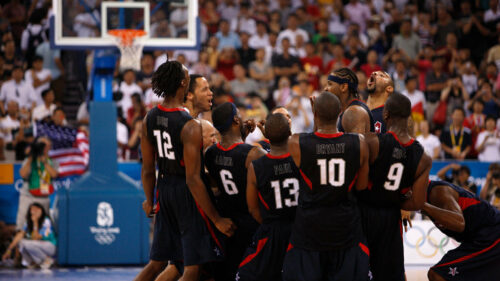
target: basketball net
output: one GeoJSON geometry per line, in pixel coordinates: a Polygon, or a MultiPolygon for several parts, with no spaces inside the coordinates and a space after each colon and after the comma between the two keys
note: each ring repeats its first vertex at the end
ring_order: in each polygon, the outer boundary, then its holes
{"type": "Polygon", "coordinates": [[[144,37],[147,33],[143,30],[127,29],[114,29],[107,32],[115,39],[115,43],[119,49],[121,54],[120,63],[120,71],[128,69],[132,69],[136,71],[140,71],[141,67],[140,63],[141,61],[142,52],[145,42],[144,37]]]}

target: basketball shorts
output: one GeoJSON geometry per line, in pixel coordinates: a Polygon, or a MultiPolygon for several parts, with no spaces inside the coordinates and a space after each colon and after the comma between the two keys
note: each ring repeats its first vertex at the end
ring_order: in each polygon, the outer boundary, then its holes
{"type": "Polygon", "coordinates": [[[288,247],[291,233],[292,222],[277,221],[270,223],[261,225],[257,230],[253,238],[251,245],[247,248],[243,258],[239,265],[239,268],[236,276],[236,280],[245,281],[263,281],[282,280],[282,271],[284,258],[288,247]]]}
{"type": "Polygon", "coordinates": [[[252,243],[252,239],[259,225],[249,214],[248,216],[236,217],[231,218],[237,227],[237,228],[233,236],[226,239],[225,248],[225,258],[223,262],[217,263],[214,266],[214,272],[215,280],[220,281],[227,281],[229,280],[234,281],[239,265],[248,246],[252,243]]]}
{"type": "Polygon", "coordinates": [[[430,269],[435,272],[446,280],[461,281],[459,280],[476,281],[496,280],[500,279],[498,271],[500,267],[500,231],[497,230],[496,240],[488,243],[475,241],[473,242],[464,242],[454,249],[447,252],[439,262],[430,269]]]}
{"type": "Polygon", "coordinates": [[[202,264],[213,261],[218,261],[223,259],[223,235],[215,227],[202,210],[196,203],[191,194],[185,182],[185,178],[171,175],[166,176],[160,175],[157,182],[158,190],[158,208],[155,220],[153,241],[150,256],[151,260],[160,261],[182,261],[185,266],[202,264]]]}
{"type": "Polygon", "coordinates": [[[346,249],[323,251],[315,251],[297,248],[290,244],[283,265],[283,280],[288,281],[341,281],[345,280],[360,281],[365,281],[370,280],[369,261],[369,257],[370,253],[365,243],[359,242],[360,243],[346,249]]]}
{"type": "Polygon", "coordinates": [[[373,275],[373,281],[380,281],[391,280],[394,281],[405,281],[404,258],[404,253],[402,236],[401,213],[399,209],[393,208],[376,207],[360,203],[361,219],[365,236],[367,240],[367,245],[370,251],[370,269],[373,275]]]}

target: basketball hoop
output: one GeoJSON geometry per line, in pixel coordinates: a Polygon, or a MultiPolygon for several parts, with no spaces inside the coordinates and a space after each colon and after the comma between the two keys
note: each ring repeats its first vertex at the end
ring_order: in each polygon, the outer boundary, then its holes
{"type": "Polygon", "coordinates": [[[139,72],[141,68],[140,63],[143,48],[145,43],[144,38],[147,34],[144,30],[128,29],[115,29],[113,30],[109,30],[107,33],[115,38],[115,43],[120,50],[121,55],[120,62],[120,71],[127,69],[132,69],[139,72]]]}

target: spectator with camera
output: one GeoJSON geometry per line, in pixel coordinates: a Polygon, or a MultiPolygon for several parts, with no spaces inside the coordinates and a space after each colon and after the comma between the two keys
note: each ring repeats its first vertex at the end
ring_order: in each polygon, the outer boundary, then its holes
{"type": "Polygon", "coordinates": [[[492,202],[495,196],[500,199],[500,196],[495,194],[496,193],[500,193],[500,164],[498,163],[492,163],[489,167],[485,182],[480,192],[480,198],[481,198],[489,202],[492,202]]]}
{"type": "Polygon", "coordinates": [[[52,180],[58,176],[57,164],[53,163],[48,154],[52,144],[48,138],[40,137],[29,147],[29,155],[24,161],[19,171],[20,176],[24,179],[23,185],[20,191],[18,213],[17,211],[16,228],[20,231],[26,222],[26,214],[33,203],[37,203],[41,205],[45,212],[45,213],[49,213],[50,201],[49,197],[54,191],[52,184],[52,180]]]}
{"type": "Polygon", "coordinates": [[[476,149],[478,153],[478,160],[485,162],[495,162],[500,161],[500,134],[496,127],[496,119],[492,116],[487,116],[485,122],[486,126],[486,130],[480,133],[477,138],[476,145],[476,149]]]}
{"type": "Polygon", "coordinates": [[[471,173],[469,167],[464,165],[460,165],[456,163],[451,163],[438,171],[437,176],[442,180],[452,183],[465,189],[475,194],[477,193],[478,189],[475,183],[468,181],[471,173]],[[448,173],[451,169],[451,175],[448,173]]]}

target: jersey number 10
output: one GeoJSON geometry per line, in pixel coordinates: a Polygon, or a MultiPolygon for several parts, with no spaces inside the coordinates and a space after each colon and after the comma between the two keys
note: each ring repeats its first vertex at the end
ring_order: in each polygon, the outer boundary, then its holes
{"type": "Polygon", "coordinates": [[[338,187],[342,186],[345,182],[345,160],[340,158],[333,158],[328,161],[328,163],[326,159],[318,159],[317,164],[320,168],[320,185],[326,185],[329,183],[331,186],[338,187]]]}

